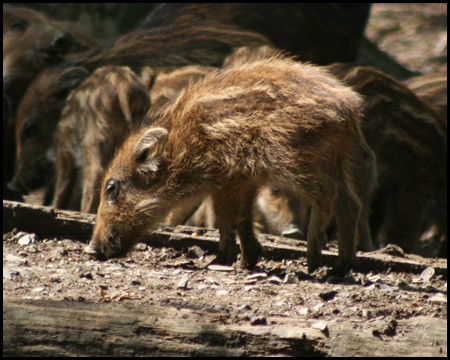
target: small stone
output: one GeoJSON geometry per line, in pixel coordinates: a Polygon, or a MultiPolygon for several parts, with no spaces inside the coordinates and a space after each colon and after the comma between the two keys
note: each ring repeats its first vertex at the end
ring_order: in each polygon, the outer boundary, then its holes
{"type": "Polygon", "coordinates": [[[262,280],[267,278],[268,277],[267,273],[260,272],[262,273],[255,273],[248,276],[246,280],[262,280]]]}
{"type": "Polygon", "coordinates": [[[295,273],[287,273],[283,280],[283,283],[290,284],[298,284],[299,282],[299,280],[295,273]]]}
{"type": "Polygon", "coordinates": [[[177,286],[178,289],[188,289],[188,285],[189,277],[190,276],[186,275],[182,277],[178,283],[177,286]]]}
{"type": "Polygon", "coordinates": [[[212,264],[207,267],[208,270],[219,271],[226,272],[230,272],[234,270],[233,267],[224,265],[212,264]]]}
{"type": "Polygon", "coordinates": [[[217,296],[224,296],[228,295],[229,292],[226,290],[220,289],[222,290],[217,290],[216,293],[217,296]]]}
{"type": "Polygon", "coordinates": [[[435,270],[433,267],[429,266],[430,267],[425,268],[421,274],[420,275],[420,279],[421,277],[422,281],[427,282],[431,280],[431,279],[435,274],[435,270]]]}
{"type": "Polygon", "coordinates": [[[278,284],[278,285],[282,283],[282,280],[276,276],[272,276],[268,278],[268,282],[272,283],[273,284],[278,284]]]}
{"type": "Polygon", "coordinates": [[[37,237],[36,234],[26,234],[19,238],[18,243],[19,245],[24,246],[34,243],[37,241],[37,237]]]}

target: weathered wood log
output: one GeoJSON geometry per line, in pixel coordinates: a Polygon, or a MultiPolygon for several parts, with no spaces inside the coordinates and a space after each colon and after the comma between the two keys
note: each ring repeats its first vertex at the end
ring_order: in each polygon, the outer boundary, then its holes
{"type": "Polygon", "coordinates": [[[61,210],[43,206],[26,204],[21,202],[3,200],[3,233],[8,232],[16,228],[21,231],[36,233],[40,238],[59,237],[64,237],[79,240],[85,242],[89,240],[92,233],[93,226],[95,223],[96,215],[71,211],[61,210]]]}
{"type": "Polygon", "coordinates": [[[47,300],[29,300],[6,298],[3,303],[3,356],[170,356],[226,356],[269,355],[273,354],[303,356],[320,355],[321,351],[312,349],[315,341],[321,335],[319,330],[305,329],[305,336],[278,336],[268,331],[264,334],[252,334],[234,327],[221,324],[221,319],[224,314],[182,308],[155,306],[137,306],[109,303],[98,304],[47,300]],[[307,334],[314,335],[314,339],[308,339],[307,334]]]}
{"type": "MultiPolygon", "coordinates": [[[[90,239],[96,216],[92,214],[88,214],[3,200],[3,231],[8,232],[15,228],[21,231],[31,232],[35,233],[41,238],[59,237],[82,241],[87,243],[90,239]]],[[[207,251],[217,251],[219,236],[218,231],[209,229],[186,226],[162,226],[141,240],[152,247],[171,247],[179,249],[196,245],[207,251]]],[[[354,269],[362,272],[373,271],[385,271],[389,269],[393,271],[403,271],[413,273],[421,273],[427,266],[432,266],[435,270],[437,275],[447,276],[447,261],[443,259],[424,258],[412,255],[405,257],[392,256],[378,252],[358,253],[358,262],[354,269]]],[[[305,242],[272,235],[260,234],[259,239],[265,248],[264,257],[275,260],[290,259],[296,259],[307,256],[305,242]]],[[[333,265],[337,258],[337,251],[323,250],[322,255],[322,262],[329,265],[333,265]]]]}
{"type": "Polygon", "coordinates": [[[91,303],[47,300],[28,300],[6,297],[3,302],[3,356],[10,356],[262,356],[274,355],[289,356],[403,356],[447,356],[447,320],[425,317],[417,317],[396,321],[395,334],[388,335],[372,330],[384,328],[389,320],[343,322],[296,319],[285,319],[279,322],[276,317],[270,318],[266,325],[253,326],[248,324],[227,324],[227,314],[167,306],[122,304],[116,303],[91,303]]]}

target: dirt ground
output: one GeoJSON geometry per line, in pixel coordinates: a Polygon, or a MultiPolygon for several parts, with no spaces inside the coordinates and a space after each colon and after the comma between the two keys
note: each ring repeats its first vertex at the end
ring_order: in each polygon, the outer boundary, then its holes
{"type": "MultiPolygon", "coordinates": [[[[370,330],[372,341],[386,347],[392,341],[399,343],[416,331],[418,338],[427,336],[424,330],[407,326],[405,320],[418,317],[447,321],[447,276],[436,275],[431,266],[420,274],[387,271],[382,273],[362,273],[352,272],[343,279],[325,281],[320,272],[312,276],[307,274],[306,259],[287,259],[280,262],[262,259],[255,270],[250,272],[235,264],[231,267],[221,266],[208,266],[216,255],[195,247],[178,250],[170,248],[153,248],[141,243],[128,257],[100,262],[83,253],[84,243],[69,239],[38,239],[32,234],[11,232],[3,235],[3,297],[17,297],[27,299],[47,299],[94,303],[115,302],[133,305],[175,306],[208,311],[219,314],[223,323],[269,327],[298,320],[311,320],[310,325],[324,332],[322,322],[349,322],[354,324],[355,329],[370,330]]],[[[423,72],[446,71],[447,19],[447,4],[375,4],[367,30],[367,36],[409,69],[423,72]]],[[[429,342],[431,356],[447,356],[447,343],[430,338],[429,342]]],[[[405,347],[404,351],[390,355],[416,355],[414,347],[405,347]]],[[[323,355],[337,354],[329,347],[320,348],[323,355]]],[[[357,355],[359,351],[348,349],[345,355],[357,355]]]]}
{"type": "Polygon", "coordinates": [[[29,234],[12,232],[3,235],[3,295],[32,300],[49,299],[85,303],[114,303],[135,306],[162,306],[166,309],[190,309],[214,314],[216,321],[229,326],[262,328],[266,331],[282,330],[291,332],[311,328],[325,334],[313,349],[317,355],[377,355],[372,349],[347,349],[348,345],[339,340],[337,325],[352,323],[351,330],[365,334],[362,340],[384,348],[379,355],[446,355],[447,287],[446,275],[437,275],[431,265],[419,274],[392,271],[360,273],[351,271],[345,278],[323,278],[325,269],[308,276],[305,258],[277,261],[261,259],[254,271],[243,270],[237,263],[232,266],[209,265],[216,256],[196,246],[179,250],[164,247],[155,249],[142,243],[126,258],[101,262],[89,258],[83,252],[85,244],[73,240],[37,239],[29,234]],[[436,335],[424,326],[440,319],[440,332],[445,323],[445,334],[436,335]]]}
{"type": "Polygon", "coordinates": [[[369,39],[377,44],[380,49],[390,54],[398,62],[410,70],[425,73],[447,71],[447,3],[433,4],[393,4],[385,3],[372,5],[371,15],[366,30],[366,34],[369,39]]]}

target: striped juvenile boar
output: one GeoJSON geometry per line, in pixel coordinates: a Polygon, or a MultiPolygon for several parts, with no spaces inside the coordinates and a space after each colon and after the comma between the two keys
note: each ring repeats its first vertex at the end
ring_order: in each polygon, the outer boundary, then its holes
{"type": "Polygon", "coordinates": [[[216,68],[215,67],[196,65],[190,65],[179,68],[161,71],[156,74],[154,81],[151,87],[150,95],[152,107],[158,108],[162,106],[178,95],[182,89],[192,82],[203,77],[216,68]]]}
{"type": "Polygon", "coordinates": [[[115,149],[119,147],[132,128],[140,128],[142,119],[149,107],[148,89],[132,70],[126,67],[108,66],[98,69],[79,86],[69,96],[56,132],[56,161],[55,166],[56,174],[55,195],[53,203],[53,207],[80,209],[80,188],[81,190],[81,211],[95,213],[98,206],[101,180],[104,171],[114,155],[115,149]]]}
{"type": "Polygon", "coordinates": [[[377,181],[378,185],[372,197],[370,225],[374,239],[378,239],[381,244],[394,243],[400,245],[405,251],[415,253],[419,251],[419,238],[424,229],[424,221],[430,220],[446,233],[447,215],[447,164],[446,125],[437,110],[421,99],[405,86],[390,76],[374,68],[363,66],[354,66],[342,64],[330,65],[330,71],[366,98],[363,109],[364,117],[362,129],[369,145],[376,154],[377,170],[378,174],[377,181]]]}
{"type": "Polygon", "coordinates": [[[50,23],[46,17],[37,11],[20,7],[14,7],[3,4],[3,102],[4,106],[3,117],[3,199],[15,199],[20,198],[17,193],[6,188],[6,184],[12,177],[14,168],[15,152],[14,129],[13,119],[19,102],[30,83],[40,70],[60,60],[72,45],[72,38],[69,33],[65,33],[50,23]]]}
{"type": "Polygon", "coordinates": [[[447,126],[447,75],[446,71],[441,73],[434,73],[413,77],[404,82],[408,87],[411,90],[420,98],[424,100],[429,104],[436,108],[441,115],[444,125],[447,126]]]}
{"type": "Polygon", "coordinates": [[[88,74],[87,70],[81,67],[63,68],[59,66],[42,71],[27,90],[17,112],[15,123],[16,153],[15,173],[12,181],[8,185],[24,194],[41,186],[47,185],[53,178],[54,144],[54,136],[59,119],[68,94],[86,78],[88,74]]]}
{"type": "Polygon", "coordinates": [[[280,55],[270,58],[215,71],[187,87],[180,95],[162,109],[148,115],[154,121],[152,125],[130,135],[112,161],[103,177],[97,220],[90,244],[85,250],[102,258],[125,255],[146,231],[158,225],[172,208],[193,198],[212,196],[220,235],[217,262],[231,264],[236,258],[235,230],[239,234],[242,264],[249,268],[254,266],[263,249],[256,238],[253,229],[252,206],[259,187],[269,184],[301,196],[311,207],[307,251],[308,269],[312,271],[320,265],[319,257],[325,238],[325,231],[331,217],[335,212],[339,229],[339,256],[335,271],[346,271],[354,258],[354,243],[361,204],[355,188],[358,181],[355,162],[363,157],[370,161],[374,159],[361,134],[359,113],[360,97],[320,68],[295,62],[280,55]]]}
{"type": "MultiPolygon", "coordinates": [[[[441,126],[445,133],[445,141],[447,137],[447,72],[441,73],[433,73],[414,77],[404,82],[417,96],[436,109],[441,116],[436,120],[441,126]]],[[[431,215],[428,219],[428,227],[430,224],[437,225],[434,229],[436,235],[442,239],[441,245],[438,254],[439,257],[447,257],[447,207],[446,196],[441,206],[436,208],[434,205],[435,211],[431,210],[431,215]],[[441,219],[440,221],[436,221],[436,219],[441,219]]]]}

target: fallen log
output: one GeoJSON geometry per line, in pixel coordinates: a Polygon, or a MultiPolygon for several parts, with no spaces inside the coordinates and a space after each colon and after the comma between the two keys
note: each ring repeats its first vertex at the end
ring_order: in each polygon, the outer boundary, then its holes
{"type": "MultiPolygon", "coordinates": [[[[221,314],[203,311],[151,305],[140,306],[106,303],[97,304],[77,302],[46,300],[27,300],[12,298],[5,298],[3,304],[3,355],[10,356],[232,356],[266,356],[272,354],[302,356],[321,355],[320,351],[314,351],[312,345],[315,341],[301,338],[284,338],[269,333],[255,335],[224,326],[220,322],[221,314]]],[[[306,328],[305,332],[316,332],[316,337],[321,335],[315,330],[306,328]]]]}
{"type": "Polygon", "coordinates": [[[47,300],[29,300],[6,297],[3,302],[3,356],[277,356],[393,356],[447,356],[447,320],[420,316],[396,321],[395,334],[376,333],[373,328],[383,328],[389,320],[339,322],[298,319],[270,318],[267,325],[227,324],[227,314],[223,312],[213,312],[168,306],[109,303],[93,303],[47,300]]]}
{"type": "MultiPolygon", "coordinates": [[[[63,210],[11,201],[3,200],[3,233],[8,232],[16,228],[21,231],[35,233],[41,238],[67,238],[87,243],[90,239],[96,216],[92,214],[63,210]]],[[[354,270],[363,272],[374,271],[403,271],[417,274],[422,272],[425,268],[432,266],[437,274],[447,278],[447,259],[425,258],[408,254],[403,257],[390,255],[379,251],[368,253],[358,253],[358,262],[354,270]]],[[[205,250],[216,252],[218,245],[219,235],[217,230],[185,226],[163,226],[144,237],[142,241],[153,247],[171,247],[179,249],[194,246],[198,246],[205,250]]],[[[272,235],[260,234],[259,239],[265,248],[264,257],[278,261],[285,259],[298,259],[306,256],[306,249],[305,242],[272,235]]],[[[322,250],[322,263],[332,266],[337,259],[337,252],[334,247],[329,247],[335,250],[322,250]]]]}

